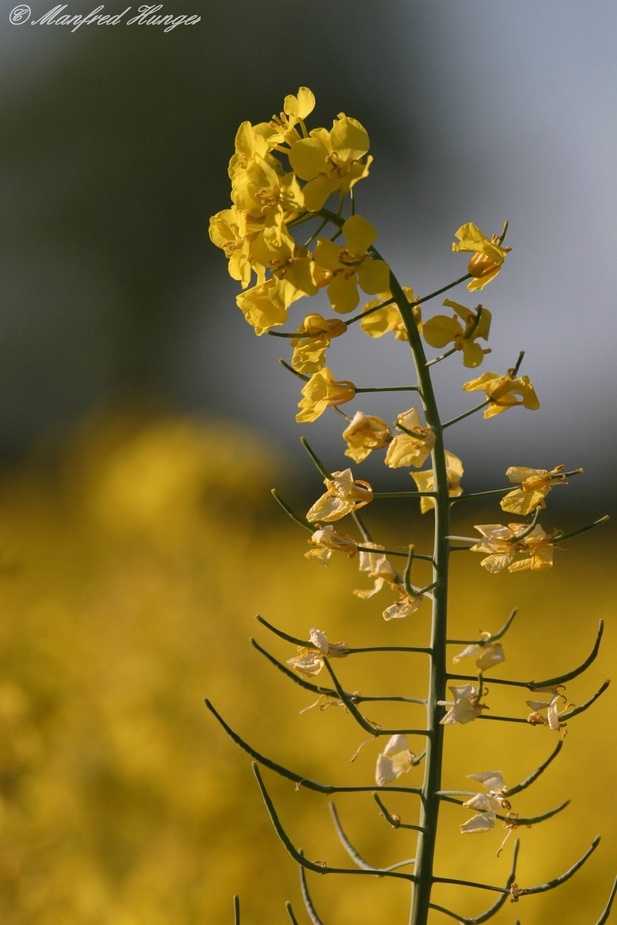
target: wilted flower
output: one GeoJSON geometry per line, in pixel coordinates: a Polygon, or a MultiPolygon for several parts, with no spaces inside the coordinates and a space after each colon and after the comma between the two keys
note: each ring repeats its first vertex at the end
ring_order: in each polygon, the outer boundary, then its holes
{"type": "Polygon", "coordinates": [[[476,774],[468,775],[469,779],[478,781],[484,785],[489,792],[476,794],[462,805],[479,811],[477,814],[459,827],[463,834],[490,831],[494,826],[497,811],[502,810],[510,811],[510,803],[505,797],[507,790],[501,771],[490,771],[476,774]]]}
{"type": "MultiPolygon", "coordinates": [[[[484,644],[470,644],[461,652],[456,656],[452,658],[455,665],[464,658],[476,658],[475,664],[481,671],[485,671],[505,660],[505,655],[501,643],[497,642],[492,642],[484,644]]],[[[489,638],[489,633],[485,635],[489,638]]]]}
{"type": "Polygon", "coordinates": [[[511,524],[507,526],[499,524],[475,525],[475,528],[485,538],[471,547],[471,551],[490,553],[480,564],[491,573],[497,573],[507,568],[511,572],[529,569],[538,570],[551,568],[553,564],[554,533],[547,534],[538,524],[530,530],[526,524],[511,524]]]}
{"type": "Polygon", "coordinates": [[[417,409],[414,407],[400,415],[397,419],[397,425],[402,432],[393,438],[388,448],[385,459],[385,464],[392,468],[407,466],[421,467],[430,454],[435,443],[435,434],[431,428],[422,425],[417,409]]]}
{"type": "Polygon", "coordinates": [[[313,548],[304,554],[307,558],[325,565],[327,565],[333,551],[345,552],[349,558],[355,556],[357,552],[357,542],[351,537],[344,534],[337,533],[332,525],[328,525],[320,528],[313,533],[308,542],[313,548]]]}
{"type": "Polygon", "coordinates": [[[377,544],[365,543],[366,549],[360,550],[359,565],[360,571],[366,571],[374,580],[373,589],[354,589],[354,594],[362,599],[367,599],[371,598],[386,586],[397,592],[397,600],[383,611],[382,616],[386,620],[406,618],[418,610],[423,600],[423,595],[409,595],[405,589],[402,580],[385,555],[383,547],[377,544]]]}
{"type": "Polygon", "coordinates": [[[531,707],[533,711],[527,718],[528,722],[534,725],[539,724],[545,725],[553,731],[560,731],[564,729],[565,723],[561,722],[559,718],[558,704],[561,699],[566,705],[567,699],[561,692],[563,689],[563,685],[553,688],[546,688],[538,689],[538,693],[546,693],[551,695],[550,701],[542,701],[530,700],[526,701],[527,705],[531,707]],[[540,711],[546,711],[546,714],[540,711]]]}
{"type": "Polygon", "coordinates": [[[387,446],[392,438],[391,431],[387,423],[380,418],[357,411],[342,435],[349,448],[344,453],[358,463],[364,460],[372,450],[387,446]]]}
{"type": "MultiPolygon", "coordinates": [[[[445,455],[449,497],[454,498],[458,497],[464,493],[460,483],[464,472],[462,462],[458,457],[446,450],[445,455]]],[[[434,492],[435,484],[434,473],[432,468],[416,473],[410,473],[420,492],[434,492]]],[[[435,498],[423,495],[420,499],[420,508],[422,515],[435,507],[435,498]]]]}
{"type": "Polygon", "coordinates": [[[342,657],[348,655],[348,648],[344,642],[329,644],[323,631],[313,628],[310,632],[311,647],[299,647],[299,655],[287,660],[287,664],[294,668],[301,676],[310,677],[317,675],[322,669],[325,658],[342,657]]]}
{"type": "Polygon", "coordinates": [[[565,465],[561,465],[551,470],[523,467],[509,467],[506,471],[506,475],[512,483],[520,482],[520,488],[509,492],[500,502],[501,508],[505,511],[523,516],[529,514],[538,507],[545,507],[544,499],[554,484],[567,484],[564,474],[565,465]]]}
{"type": "Polygon", "coordinates": [[[327,523],[337,521],[349,513],[366,505],[372,500],[373,494],[370,484],[362,480],[354,480],[351,469],[333,473],[332,479],[325,478],[325,484],[328,489],[308,511],[306,518],[310,523],[321,522],[327,523]]]}
{"type": "Polygon", "coordinates": [[[470,683],[462,686],[451,686],[448,688],[451,692],[454,698],[454,704],[440,721],[443,725],[456,724],[454,723],[466,724],[476,719],[488,707],[480,702],[480,695],[470,683]]]}
{"type": "Polygon", "coordinates": [[[402,734],[396,734],[390,738],[383,752],[378,755],[376,767],[376,784],[381,786],[399,777],[411,769],[417,756],[412,753],[408,747],[406,736],[402,734]]]}

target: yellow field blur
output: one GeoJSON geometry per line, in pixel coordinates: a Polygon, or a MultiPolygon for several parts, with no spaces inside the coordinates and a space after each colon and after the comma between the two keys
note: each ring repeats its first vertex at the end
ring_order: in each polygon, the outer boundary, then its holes
{"type": "MultiPolygon", "coordinates": [[[[246,755],[231,742],[203,704],[205,696],[252,746],[308,777],[333,784],[371,784],[380,743],[368,741],[349,762],[367,736],[342,709],[301,711],[315,698],[287,680],[249,644],[251,635],[283,661],[296,651],[256,623],[256,613],[295,636],[305,637],[314,625],[350,645],[421,644],[427,640],[429,608],[410,620],[383,623],[382,600],[360,601],[350,591],[363,584],[355,563],[340,556],[327,569],[305,560],[306,536],[270,499],[279,464],[252,435],[230,425],[164,418],[137,422],[120,418],[85,429],[52,469],[32,463],[0,488],[0,924],[9,925],[232,925],[232,895],[241,895],[243,925],[288,923],[283,903],[290,898],[300,923],[308,921],[300,900],[297,871],[271,827],[246,755]]],[[[594,925],[617,871],[615,821],[615,686],[569,724],[562,752],[536,785],[513,800],[513,810],[527,817],[572,800],[566,811],[530,830],[519,828],[496,858],[504,830],[463,837],[458,828],[472,813],[446,804],[441,819],[439,875],[505,883],[516,836],[522,841],[518,883],[527,887],[557,876],[582,854],[597,833],[604,837],[597,851],[576,877],[555,891],[503,906],[496,923],[594,925]]],[[[581,704],[614,672],[614,581],[609,525],[571,541],[548,573],[490,576],[479,567],[480,556],[462,553],[453,558],[452,635],[460,637],[499,629],[514,606],[519,613],[504,641],[507,660],[493,674],[529,680],[557,675],[581,663],[593,646],[600,619],[607,622],[601,653],[588,672],[567,686],[568,701],[581,704]]],[[[448,728],[445,788],[472,789],[466,775],[499,768],[511,786],[528,776],[551,752],[559,737],[546,728],[486,721],[448,728]]],[[[311,894],[326,925],[405,925],[407,888],[386,879],[309,876],[311,894]]],[[[263,772],[289,834],[311,859],[351,866],[333,831],[326,799],[263,772]]],[[[335,800],[345,829],[360,853],[374,865],[390,864],[413,854],[413,834],[389,828],[369,793],[335,800]]],[[[421,656],[353,657],[334,665],[347,690],[422,696],[427,667],[421,656]]],[[[422,725],[422,708],[375,704],[362,711],[376,723],[422,725]]],[[[528,715],[527,692],[505,693],[487,679],[489,712],[528,715]]],[[[438,899],[468,915],[481,913],[495,898],[444,887],[438,899]]],[[[422,543],[427,526],[408,503],[410,531],[398,528],[398,541],[422,543]]],[[[385,804],[406,821],[415,821],[414,801],[393,794],[385,804]]],[[[457,530],[472,530],[473,513],[456,507],[457,530]]],[[[412,787],[421,781],[421,768],[402,779],[412,787]]]]}

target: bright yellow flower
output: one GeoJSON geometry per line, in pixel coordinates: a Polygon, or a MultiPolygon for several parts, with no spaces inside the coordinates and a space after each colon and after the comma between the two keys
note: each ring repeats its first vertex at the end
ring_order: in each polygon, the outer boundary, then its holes
{"type": "Polygon", "coordinates": [[[511,482],[520,483],[521,487],[506,494],[500,503],[501,508],[507,512],[525,516],[533,511],[538,507],[545,507],[544,499],[554,484],[567,484],[564,474],[565,466],[561,465],[551,470],[523,467],[509,467],[506,471],[506,475],[511,482]]]}
{"type": "Polygon", "coordinates": [[[330,281],[327,287],[328,296],[333,309],[340,313],[347,313],[355,309],[359,302],[358,285],[366,293],[375,293],[385,288],[389,281],[389,267],[385,261],[374,258],[367,252],[376,237],[376,228],[359,215],[352,215],[344,222],[342,229],[347,242],[347,246],[341,246],[326,238],[319,238],[315,251],[315,262],[331,274],[330,281]]]}
{"type": "Polygon", "coordinates": [[[238,209],[250,216],[255,221],[269,220],[280,225],[284,221],[288,221],[304,210],[304,197],[296,176],[292,172],[283,174],[278,165],[274,166],[265,158],[252,157],[244,170],[236,172],[233,179],[231,198],[238,209]]]}
{"type": "Polygon", "coordinates": [[[459,243],[452,243],[452,251],[472,251],[474,255],[469,262],[468,271],[473,278],[467,285],[469,291],[480,290],[497,275],[510,248],[499,245],[499,236],[493,235],[490,241],[486,236],[474,223],[465,223],[455,232],[455,236],[459,239],[459,243]]]}
{"type": "Polygon", "coordinates": [[[296,95],[290,94],[285,97],[282,112],[272,117],[269,126],[273,131],[270,141],[274,144],[284,144],[292,146],[298,142],[301,138],[306,136],[306,129],[304,125],[304,119],[313,111],[316,102],[315,97],[311,90],[306,87],[300,87],[296,95]],[[296,128],[299,124],[303,134],[299,134],[296,128]]]}
{"type": "Polygon", "coordinates": [[[368,482],[361,480],[354,480],[351,468],[346,470],[333,473],[332,479],[324,479],[327,490],[309,510],[306,516],[308,523],[332,523],[342,518],[352,511],[360,509],[372,501],[373,495],[372,488],[368,482]]]}
{"type": "Polygon", "coordinates": [[[285,279],[272,278],[236,296],[236,303],[243,312],[248,323],[252,325],[257,335],[262,335],[273,327],[283,325],[287,319],[287,309],[292,302],[303,296],[303,292],[285,279]]]}
{"type": "MultiPolygon", "coordinates": [[[[399,310],[395,303],[391,302],[381,308],[376,307],[382,303],[392,299],[391,293],[387,291],[379,294],[377,300],[368,301],[362,308],[362,312],[371,312],[360,320],[360,328],[368,335],[374,338],[378,338],[389,332],[394,333],[396,339],[404,341],[408,340],[407,332],[399,310]]],[[[409,302],[413,304],[415,297],[413,287],[404,286],[403,291],[409,302]]],[[[417,313],[419,316],[419,306],[417,306],[417,313]]]]}
{"type": "Polygon", "coordinates": [[[489,554],[480,564],[491,573],[497,573],[507,569],[511,572],[529,569],[536,570],[549,569],[553,564],[553,545],[554,533],[548,534],[537,524],[529,533],[527,525],[518,523],[506,526],[499,524],[476,525],[475,529],[479,531],[483,539],[472,547],[471,551],[481,552],[489,554]]]}
{"type": "Polygon", "coordinates": [[[302,646],[298,648],[299,655],[287,660],[287,664],[294,668],[301,675],[307,677],[315,676],[321,671],[325,658],[338,657],[345,657],[348,653],[348,648],[344,642],[330,644],[322,630],[314,628],[310,630],[311,647],[302,646]]]}
{"type": "MultiPolygon", "coordinates": [[[[467,658],[476,658],[475,665],[483,672],[505,660],[505,655],[501,643],[497,642],[492,642],[484,645],[476,644],[471,644],[453,658],[453,664],[457,664],[461,660],[467,658]]],[[[487,638],[490,634],[485,634],[487,638]]]]}
{"type": "Polygon", "coordinates": [[[223,250],[229,262],[228,269],[231,277],[241,282],[243,289],[250,284],[251,278],[252,262],[250,256],[250,243],[257,232],[248,230],[245,215],[234,207],[220,211],[210,218],[209,235],[212,243],[223,250]]]}
{"type": "Polygon", "coordinates": [[[322,208],[328,197],[334,192],[345,196],[360,178],[367,177],[372,160],[370,156],[363,162],[370,145],[368,134],[359,122],[340,113],[329,131],[324,128],[317,128],[310,132],[310,137],[295,141],[289,153],[289,158],[292,168],[301,179],[308,181],[304,187],[305,205],[309,211],[317,211],[322,208]]]}
{"type": "Polygon", "coordinates": [[[355,385],[348,381],[335,381],[329,367],[324,367],[323,369],[312,375],[302,390],[303,398],[299,404],[300,412],[295,416],[298,423],[315,421],[328,407],[345,403],[353,399],[356,393],[355,385]]]}
{"type": "Polygon", "coordinates": [[[313,533],[308,542],[313,547],[309,551],[305,553],[306,558],[324,565],[327,565],[333,551],[344,552],[350,558],[354,557],[357,552],[357,542],[350,536],[336,532],[331,524],[318,529],[313,533]]]}
{"type": "Polygon", "coordinates": [[[531,410],[538,410],[540,404],[531,381],[525,376],[515,378],[509,375],[501,375],[491,372],[486,372],[481,376],[463,385],[462,389],[469,392],[474,391],[484,391],[490,402],[482,416],[487,419],[517,405],[521,405],[531,410]]]}
{"type": "Polygon", "coordinates": [[[456,302],[446,299],[443,304],[454,309],[456,315],[452,317],[444,315],[438,315],[424,322],[422,328],[422,334],[429,345],[439,349],[452,342],[455,349],[463,352],[463,362],[465,366],[471,368],[479,366],[482,362],[484,355],[490,351],[476,343],[477,338],[488,339],[491,321],[491,313],[480,305],[475,312],[456,302]],[[464,322],[463,326],[459,318],[464,322]]]}
{"type": "Polygon", "coordinates": [[[274,226],[265,228],[252,242],[250,248],[251,257],[256,264],[270,270],[273,276],[278,280],[283,280],[296,289],[302,294],[313,295],[318,291],[313,279],[312,269],[313,265],[311,253],[305,247],[297,245],[289,233],[285,230],[281,231],[274,226]]]}
{"type": "Polygon", "coordinates": [[[422,425],[416,408],[412,408],[397,418],[397,425],[403,432],[395,436],[390,443],[385,459],[385,464],[392,468],[407,466],[419,467],[424,463],[430,454],[435,443],[435,435],[431,428],[422,425]]]}
{"type": "Polygon", "coordinates": [[[272,127],[267,123],[261,123],[255,126],[248,121],[243,121],[239,127],[235,139],[235,152],[229,162],[228,173],[233,183],[255,157],[266,159],[268,164],[277,172],[282,172],[277,159],[269,151],[272,146],[270,140],[274,133],[272,127]]]}
{"type": "Polygon", "coordinates": [[[395,734],[389,740],[383,752],[379,754],[377,760],[375,778],[378,786],[382,786],[391,781],[396,779],[411,769],[417,756],[412,753],[408,747],[406,736],[402,734],[395,734]]]}
{"type": "Polygon", "coordinates": [[[367,415],[360,411],[357,411],[349,425],[343,432],[342,436],[348,446],[344,454],[358,463],[364,460],[373,450],[387,446],[392,438],[391,432],[387,423],[378,417],[367,415]]]}
{"type": "Polygon", "coordinates": [[[292,339],[291,343],[293,348],[292,361],[292,366],[297,372],[311,374],[322,369],[325,364],[325,352],[332,339],[341,335],[347,330],[347,326],[341,319],[324,319],[318,312],[306,316],[301,328],[305,335],[292,339]]]}
{"type": "MultiPolygon", "coordinates": [[[[458,497],[464,493],[460,483],[464,472],[461,460],[449,451],[445,451],[447,480],[449,497],[454,498],[458,497]]],[[[410,473],[416,484],[418,491],[423,492],[434,492],[435,483],[433,470],[429,469],[416,473],[410,473]]],[[[435,499],[429,496],[420,498],[420,508],[422,515],[435,507],[435,499]]]]}
{"type": "Polygon", "coordinates": [[[454,703],[439,723],[447,725],[458,723],[466,724],[474,720],[481,715],[483,710],[488,708],[480,702],[480,695],[470,683],[462,686],[450,686],[449,688],[454,698],[454,703]]]}

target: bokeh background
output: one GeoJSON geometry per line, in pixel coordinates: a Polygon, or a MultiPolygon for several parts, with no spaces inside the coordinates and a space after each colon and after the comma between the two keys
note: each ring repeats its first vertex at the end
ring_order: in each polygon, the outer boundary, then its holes
{"type": "MultiPolygon", "coordinates": [[[[296,874],[269,828],[247,763],[204,711],[208,695],[252,742],[318,777],[371,779],[376,746],[366,746],[350,768],[358,733],[338,711],[298,713],[307,703],[249,648],[256,612],[302,637],[313,624],[352,644],[422,639],[426,622],[384,628],[378,604],[356,602],[349,592],[358,579],[345,562],[323,570],[303,559],[304,538],[271,507],[268,490],[275,483],[299,508],[319,490],[319,478],[298,446],[297,385],[278,365],[280,340],[255,337],[235,305],[236,286],[207,236],[208,217],[228,204],[227,165],[238,123],[267,119],[300,84],[312,87],[318,102],[313,124],[328,125],[340,110],[359,118],[370,132],[375,163],[358,192],[360,209],[379,229],[378,245],[403,281],[422,294],[461,274],[465,261],[449,251],[454,228],[473,220],[490,234],[510,220],[508,266],[482,295],[495,318],[487,369],[506,370],[522,350],[543,407],[457,428],[451,448],[465,460],[467,489],[499,484],[508,464],[584,466],[585,474],[551,496],[550,515],[558,526],[586,522],[614,508],[615,278],[614,244],[617,64],[617,10],[612,2],[487,2],[262,2],[174,0],[163,11],[201,15],[201,23],[186,28],[10,26],[6,6],[0,27],[3,123],[0,164],[3,187],[0,403],[2,606],[0,711],[3,729],[0,832],[1,920],[8,923],[135,925],[231,921],[231,894],[241,893],[246,922],[284,921],[283,899],[297,896],[296,874]]],[[[461,565],[452,607],[460,634],[495,628],[518,605],[506,664],[517,677],[549,676],[577,663],[591,647],[599,618],[608,618],[604,649],[594,668],[567,693],[580,703],[612,672],[614,647],[614,530],[606,526],[571,543],[552,573],[501,578],[461,565]]],[[[602,847],[577,881],[520,907],[520,920],[532,924],[565,910],[574,925],[596,919],[615,870],[613,688],[572,725],[561,757],[531,798],[534,811],[573,796],[571,809],[523,837],[525,879],[550,878],[574,860],[597,831],[604,831],[602,847]]],[[[554,745],[546,729],[501,734],[485,721],[467,729],[478,766],[460,768],[456,728],[448,761],[450,786],[500,760],[509,783],[526,776],[554,745]]],[[[325,878],[313,887],[324,920],[390,921],[402,904],[401,891],[381,883],[348,889],[325,878]]],[[[381,343],[331,349],[336,375],[377,386],[408,381],[405,345],[381,343]]],[[[291,830],[314,857],[337,852],[324,806],[273,781],[291,830]]],[[[495,859],[499,832],[489,847],[456,836],[460,816],[453,810],[447,869],[464,877],[503,879],[507,858],[495,859]]],[[[343,803],[347,824],[371,859],[403,854],[368,803],[360,810],[343,803]]],[[[458,359],[437,375],[445,416],[469,408],[458,359]]],[[[393,667],[352,665],[343,676],[350,686],[391,689],[393,667]]],[[[312,427],[310,438],[333,469],[340,465],[340,425],[326,422],[312,427]]],[[[489,510],[478,521],[460,504],[461,528],[499,518],[489,510]]],[[[396,681],[404,689],[422,666],[404,664],[396,681]]],[[[386,529],[400,531],[400,512],[386,508],[386,529]]],[[[507,905],[498,921],[513,922],[519,910],[507,905]]],[[[87,13],[94,7],[78,0],[68,11],[87,13]]],[[[414,540],[423,529],[409,508],[414,540]]],[[[36,0],[33,19],[52,7],[36,0]]]]}

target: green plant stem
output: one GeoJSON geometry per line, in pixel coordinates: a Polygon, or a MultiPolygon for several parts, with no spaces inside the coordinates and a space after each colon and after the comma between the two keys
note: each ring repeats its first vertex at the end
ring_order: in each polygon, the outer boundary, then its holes
{"type": "Polygon", "coordinates": [[[415,871],[416,878],[413,888],[409,925],[426,925],[431,907],[430,899],[434,878],[433,870],[440,799],[438,795],[441,784],[443,753],[443,727],[440,723],[438,702],[444,700],[446,681],[447,589],[449,549],[449,524],[450,508],[443,431],[424,350],[410,304],[396,278],[391,273],[390,288],[406,329],[413,357],[427,425],[435,432],[435,443],[432,455],[435,491],[435,519],[432,576],[433,582],[433,595],[429,679],[427,703],[427,728],[425,772],[422,787],[415,871]]]}

